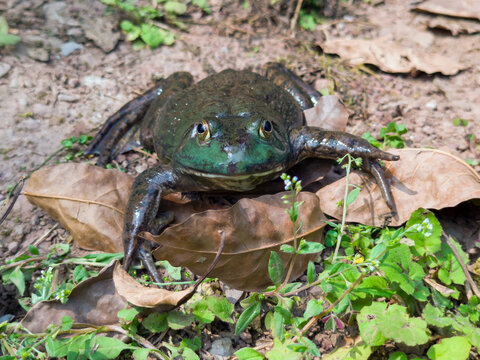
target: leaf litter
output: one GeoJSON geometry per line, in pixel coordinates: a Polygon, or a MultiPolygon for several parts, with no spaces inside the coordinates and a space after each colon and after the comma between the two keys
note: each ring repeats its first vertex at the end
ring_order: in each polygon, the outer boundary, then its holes
{"type": "MultiPolygon", "coordinates": [[[[146,239],[156,242],[159,246],[153,253],[157,259],[166,259],[174,265],[186,267],[198,275],[204,274],[218,252],[220,239],[219,230],[225,231],[227,241],[212,274],[232,287],[245,290],[258,290],[270,285],[267,268],[270,250],[278,251],[281,245],[291,243],[293,230],[282,199],[284,192],[252,198],[244,197],[232,206],[196,200],[188,200],[174,193],[162,201],[160,211],[174,211],[177,219],[159,236],[143,233],[146,239]]],[[[117,251],[121,245],[122,217],[133,179],[130,175],[85,164],[68,163],[41,169],[33,174],[24,192],[30,201],[40,206],[70,231],[80,247],[105,251],[117,251]]],[[[346,221],[382,226],[388,219],[391,225],[399,225],[406,221],[412,212],[419,207],[437,209],[454,206],[471,198],[480,198],[480,178],[473,169],[461,160],[441,151],[429,149],[389,150],[401,156],[401,161],[387,163],[387,174],[391,179],[397,214],[393,217],[386,206],[374,181],[363,172],[353,172],[349,183],[363,187],[359,197],[349,208],[346,221]]],[[[165,311],[171,310],[184,298],[192,292],[191,288],[176,292],[143,286],[127,274],[118,263],[105,268],[97,277],[86,280],[74,288],[66,305],[56,301],[42,302],[33,307],[24,320],[25,327],[36,330],[43,329],[47,321],[61,323],[62,316],[69,315],[77,322],[96,325],[117,324],[117,313],[128,301],[133,304],[165,311]],[[106,297],[114,306],[103,309],[106,297]],[[100,310],[104,316],[95,316],[100,310]]],[[[324,213],[341,219],[341,210],[336,204],[344,195],[345,179],[340,179],[318,190],[315,194],[304,190],[298,199],[305,202],[301,208],[299,221],[303,222],[300,237],[319,242],[323,241],[324,213]]],[[[292,279],[303,273],[309,260],[315,256],[303,256],[296,263],[292,279]]],[[[285,265],[290,261],[289,255],[279,252],[285,265]]],[[[343,127],[346,117],[344,113],[336,118],[343,127]]]]}

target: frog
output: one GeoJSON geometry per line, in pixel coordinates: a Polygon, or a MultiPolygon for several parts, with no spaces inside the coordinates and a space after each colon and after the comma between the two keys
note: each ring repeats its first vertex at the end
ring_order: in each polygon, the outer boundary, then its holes
{"type": "Polygon", "coordinates": [[[155,282],[162,282],[151,255],[152,245],[141,237],[142,232],[148,231],[153,234],[160,234],[173,219],[174,214],[157,213],[163,197],[171,193],[208,192],[222,191],[233,193],[245,193],[279,177],[295,165],[308,158],[337,159],[349,154],[355,158],[362,158],[361,169],[373,176],[381,191],[384,200],[390,209],[394,209],[394,200],[382,163],[386,161],[396,161],[400,157],[374,147],[365,139],[345,132],[333,131],[306,125],[304,111],[316,105],[322,95],[281,63],[266,63],[264,74],[246,70],[227,69],[194,83],[192,74],[185,72],[177,72],[161,80],[139,97],[129,102],[108,118],[89,146],[85,154],[89,156],[98,155],[97,164],[104,165],[116,157],[128,136],[136,138],[143,147],[157,154],[158,163],[142,172],[135,178],[125,212],[123,232],[124,256],[123,266],[127,270],[135,259],[140,260],[155,282]]]}

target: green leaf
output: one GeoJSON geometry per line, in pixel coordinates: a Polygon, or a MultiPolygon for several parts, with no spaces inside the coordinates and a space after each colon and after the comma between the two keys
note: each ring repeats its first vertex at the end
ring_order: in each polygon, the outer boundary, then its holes
{"type": "Polygon", "coordinates": [[[284,244],[280,246],[280,250],[283,252],[292,254],[295,253],[295,248],[293,246],[285,244],[284,244]]]}
{"type": "Polygon", "coordinates": [[[309,14],[303,14],[300,14],[299,20],[299,24],[302,28],[306,30],[313,31],[316,29],[317,24],[313,15],[309,14]]]}
{"type": "Polygon", "coordinates": [[[8,32],[8,24],[6,20],[3,16],[0,16],[0,34],[7,34],[8,32]]]}
{"type": "Polygon", "coordinates": [[[434,345],[428,350],[427,354],[430,359],[435,360],[465,360],[469,358],[469,355],[471,346],[467,338],[459,336],[454,336],[454,337],[442,339],[438,344],[434,345]]]}
{"type": "Polygon", "coordinates": [[[238,360],[261,360],[265,359],[263,355],[258,352],[257,350],[250,348],[243,348],[235,352],[235,354],[238,358],[238,360]]]}
{"type": "Polygon", "coordinates": [[[281,311],[282,310],[280,306],[275,306],[274,312],[273,315],[273,334],[275,338],[278,338],[283,341],[284,337],[285,325],[285,320],[283,315],[281,311]]]}
{"type": "Polygon", "coordinates": [[[415,241],[415,248],[420,255],[432,255],[441,249],[441,241],[440,237],[442,233],[442,228],[439,222],[433,213],[427,210],[421,208],[413,212],[407,223],[405,233],[406,237],[415,241]]]}
{"type": "Polygon", "coordinates": [[[300,242],[298,252],[300,254],[311,254],[320,253],[326,247],[322,244],[317,242],[312,242],[302,239],[300,242]]]}
{"type": "Polygon", "coordinates": [[[89,276],[87,271],[83,265],[80,265],[76,266],[73,272],[73,279],[75,283],[78,283],[88,278],[89,276]]]}
{"type": "Polygon", "coordinates": [[[361,187],[356,187],[356,188],[349,192],[347,196],[347,202],[346,200],[347,206],[348,206],[352,204],[357,198],[361,190],[361,187]]]}
{"type": "Polygon", "coordinates": [[[234,309],[234,305],[228,301],[225,297],[213,296],[207,296],[206,300],[209,309],[221,320],[228,323],[233,323],[232,314],[234,309]]]}
{"type": "Polygon", "coordinates": [[[59,358],[67,356],[69,345],[69,341],[65,339],[53,339],[50,336],[46,338],[45,346],[48,354],[50,358],[59,358]]]}
{"type": "Polygon", "coordinates": [[[153,333],[157,333],[162,332],[168,329],[168,325],[167,318],[168,313],[153,313],[149,315],[142,321],[142,325],[148,330],[153,333]]]}
{"type": "Polygon", "coordinates": [[[125,322],[128,323],[132,322],[140,312],[140,309],[136,307],[132,307],[130,308],[125,308],[121,310],[117,313],[117,316],[125,322]]]}
{"type": "Polygon", "coordinates": [[[314,282],[316,277],[315,266],[314,262],[310,261],[309,262],[307,268],[307,278],[308,284],[310,284],[314,282]]]}
{"type": "Polygon", "coordinates": [[[272,349],[266,353],[267,359],[272,360],[294,360],[302,358],[302,353],[296,352],[289,348],[289,345],[295,344],[290,340],[285,340],[283,343],[279,338],[274,338],[274,345],[272,349]]]}
{"type": "Polygon", "coordinates": [[[235,331],[235,335],[238,335],[245,330],[248,326],[256,317],[260,315],[261,303],[260,301],[257,301],[244,310],[240,316],[237,322],[235,331]]]}
{"type": "Polygon", "coordinates": [[[0,34],[0,46],[3,46],[14,45],[20,42],[21,40],[22,39],[18,36],[10,34],[0,34]]]}
{"type": "Polygon", "coordinates": [[[192,3],[192,4],[197,6],[202,9],[205,13],[210,14],[212,11],[209,7],[207,3],[207,0],[193,0],[192,3]]]}
{"type": "Polygon", "coordinates": [[[282,282],[284,274],[284,266],[282,261],[279,255],[275,251],[271,251],[268,266],[268,270],[270,278],[275,285],[279,285],[282,282]]]}
{"type": "Polygon", "coordinates": [[[39,255],[39,251],[38,248],[32,245],[29,245],[28,249],[29,249],[30,254],[35,255],[39,255]]]}
{"type": "Polygon", "coordinates": [[[366,344],[370,346],[381,346],[388,340],[381,332],[377,325],[378,318],[386,312],[387,304],[382,302],[373,302],[370,306],[366,306],[362,308],[362,309],[357,317],[357,321],[359,328],[361,337],[366,344]]]}
{"type": "Polygon", "coordinates": [[[95,349],[93,353],[90,354],[91,359],[96,360],[111,359],[116,359],[123,350],[132,348],[133,347],[124,343],[120,340],[112,337],[100,336],[96,336],[93,342],[92,349],[95,349]]]}
{"type": "Polygon", "coordinates": [[[410,318],[405,307],[395,304],[389,306],[386,312],[379,316],[376,323],[382,335],[397,342],[400,342],[410,346],[420,345],[428,342],[429,338],[427,331],[427,324],[423,319],[417,318],[410,318]]]}
{"type": "Polygon", "coordinates": [[[17,267],[13,269],[6,271],[2,274],[2,279],[3,283],[13,283],[17,288],[20,294],[22,297],[25,291],[25,278],[24,274],[20,268],[18,267],[17,267]]]}
{"type": "Polygon", "coordinates": [[[185,13],[187,9],[187,6],[183,3],[175,1],[167,1],[164,6],[165,11],[169,13],[178,14],[176,15],[181,15],[185,13]]]}
{"type": "Polygon", "coordinates": [[[62,319],[62,328],[61,326],[62,331],[66,331],[71,329],[73,325],[73,321],[70,316],[63,316],[62,319]]]}
{"type": "Polygon", "coordinates": [[[160,265],[164,267],[168,273],[171,278],[176,281],[180,281],[181,279],[181,267],[175,267],[171,265],[168,261],[165,260],[160,262],[160,265]]]}
{"type": "Polygon", "coordinates": [[[147,360],[148,357],[150,353],[150,352],[154,351],[152,349],[144,348],[138,348],[133,351],[132,355],[134,359],[135,360],[147,360]]]}
{"type": "Polygon", "coordinates": [[[215,318],[215,314],[211,311],[209,309],[206,301],[204,300],[200,300],[195,306],[192,312],[192,313],[199,322],[204,324],[211,323],[215,318]]]}
{"type": "Polygon", "coordinates": [[[180,311],[172,311],[168,313],[167,318],[168,323],[169,327],[175,330],[181,329],[188,326],[193,322],[194,318],[194,316],[189,314],[186,314],[180,311]]]}
{"type": "Polygon", "coordinates": [[[370,252],[368,259],[370,260],[374,260],[378,258],[383,251],[385,251],[386,247],[385,243],[382,242],[382,243],[377,244],[370,252]]]}
{"type": "Polygon", "coordinates": [[[459,118],[457,118],[453,120],[454,127],[455,126],[461,126],[466,127],[468,124],[468,120],[459,118]]]}
{"type": "Polygon", "coordinates": [[[435,307],[428,302],[423,310],[422,315],[423,319],[430,325],[441,328],[452,326],[455,322],[454,318],[446,317],[443,311],[437,307],[435,307]]]}
{"type": "Polygon", "coordinates": [[[406,354],[400,351],[398,351],[391,354],[390,355],[388,360],[408,360],[408,358],[406,354]]]}
{"type": "Polygon", "coordinates": [[[408,246],[404,244],[400,244],[399,246],[389,250],[379,268],[384,272],[386,277],[390,282],[397,283],[403,291],[421,301],[426,301],[429,293],[428,288],[424,285],[423,280],[425,273],[421,265],[411,260],[413,256],[408,246]]]}
{"type": "Polygon", "coordinates": [[[323,306],[321,301],[319,300],[311,299],[307,304],[305,312],[303,316],[304,318],[308,319],[319,314],[323,311],[323,306]]]}

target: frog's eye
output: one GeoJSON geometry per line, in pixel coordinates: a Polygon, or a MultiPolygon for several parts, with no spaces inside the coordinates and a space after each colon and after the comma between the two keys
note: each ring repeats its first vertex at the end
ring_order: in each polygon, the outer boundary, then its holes
{"type": "Polygon", "coordinates": [[[273,127],[272,123],[270,121],[266,120],[264,121],[262,121],[262,122],[259,129],[259,135],[264,139],[269,139],[272,133],[273,127]]]}
{"type": "Polygon", "coordinates": [[[204,119],[201,123],[197,124],[196,128],[197,134],[198,139],[204,142],[209,140],[211,135],[210,132],[210,128],[208,122],[205,120],[204,119]]]}

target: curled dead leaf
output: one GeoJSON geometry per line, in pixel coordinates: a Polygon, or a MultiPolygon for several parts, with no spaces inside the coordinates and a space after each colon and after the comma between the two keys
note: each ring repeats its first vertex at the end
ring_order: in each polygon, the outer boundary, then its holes
{"type": "Polygon", "coordinates": [[[463,18],[471,18],[480,20],[480,2],[477,0],[458,0],[454,1],[448,0],[428,0],[415,5],[412,10],[414,10],[437,14],[463,18]]]}
{"type": "Polygon", "coordinates": [[[139,283],[125,271],[118,261],[113,272],[113,282],[118,293],[129,302],[136,306],[151,308],[155,308],[156,311],[168,311],[174,309],[182,300],[190,295],[194,291],[193,287],[180,291],[170,291],[154,287],[147,287],[139,283]]]}
{"type": "Polygon", "coordinates": [[[126,205],[133,181],[131,176],[114,170],[108,170],[87,164],[66,163],[50,167],[45,167],[33,173],[25,188],[24,193],[30,202],[41,207],[51,216],[58,221],[69,231],[77,245],[85,249],[102,251],[115,253],[123,251],[122,235],[124,210],[126,205]]]}
{"type": "Polygon", "coordinates": [[[70,316],[74,323],[98,326],[107,325],[115,325],[119,324],[117,313],[127,305],[126,300],[119,295],[115,288],[112,278],[115,265],[119,261],[115,261],[105,268],[96,276],[83,281],[74,288],[69,296],[68,302],[64,304],[57,300],[43,301],[37,304],[30,309],[22,321],[22,323],[26,328],[35,333],[44,332],[50,324],[55,324],[62,325],[62,316],[70,316]]]}
{"type": "Polygon", "coordinates": [[[343,58],[348,60],[351,65],[371,64],[376,66],[383,71],[394,73],[411,73],[416,71],[420,71],[430,74],[439,72],[445,75],[454,75],[467,67],[454,60],[439,54],[434,54],[424,49],[419,48],[415,49],[402,46],[395,42],[384,39],[362,40],[364,39],[334,39],[326,41],[320,45],[325,53],[336,54],[343,58]]]}
{"type": "MultiPolygon", "coordinates": [[[[211,275],[237,289],[248,290],[260,290],[271,284],[267,269],[271,250],[278,252],[286,266],[291,259],[291,255],[278,251],[282,244],[293,244],[293,227],[282,199],[286,192],[272,195],[266,195],[251,199],[243,198],[230,208],[223,210],[210,210],[196,214],[180,224],[169,226],[160,236],[154,236],[148,233],[144,235],[148,240],[155,241],[160,246],[152,252],[157,259],[168,260],[173,266],[186,266],[193,272],[200,275],[204,273],[215,257],[221,240],[218,231],[224,231],[227,242],[218,262],[211,275]]],[[[298,223],[302,225],[298,238],[304,238],[309,241],[321,242],[323,240],[324,216],[321,210],[318,198],[313,193],[303,192],[297,200],[305,203],[300,207],[298,223]]],[[[292,280],[304,272],[309,261],[317,255],[302,255],[297,257],[292,275],[292,280]]]]}
{"type": "Polygon", "coordinates": [[[441,16],[437,16],[427,20],[426,23],[429,28],[434,29],[438,29],[447,30],[452,33],[453,37],[459,34],[472,34],[480,32],[480,22],[473,20],[462,19],[458,19],[441,16]]]}
{"type": "MultiPolygon", "coordinates": [[[[467,164],[462,160],[442,151],[431,149],[403,149],[388,151],[401,157],[399,161],[386,163],[387,175],[392,181],[392,192],[395,202],[397,214],[393,217],[382,198],[378,187],[372,178],[361,172],[352,172],[350,179],[350,184],[363,187],[357,199],[349,206],[346,221],[351,222],[356,222],[369,225],[382,226],[388,218],[390,226],[399,226],[409,219],[412,212],[421,207],[431,209],[439,209],[455,206],[467,200],[480,198],[480,176],[467,164]]],[[[338,219],[342,218],[342,209],[335,205],[343,198],[345,189],[345,177],[322,188],[316,192],[321,201],[323,211],[327,214],[338,219]]]]}

